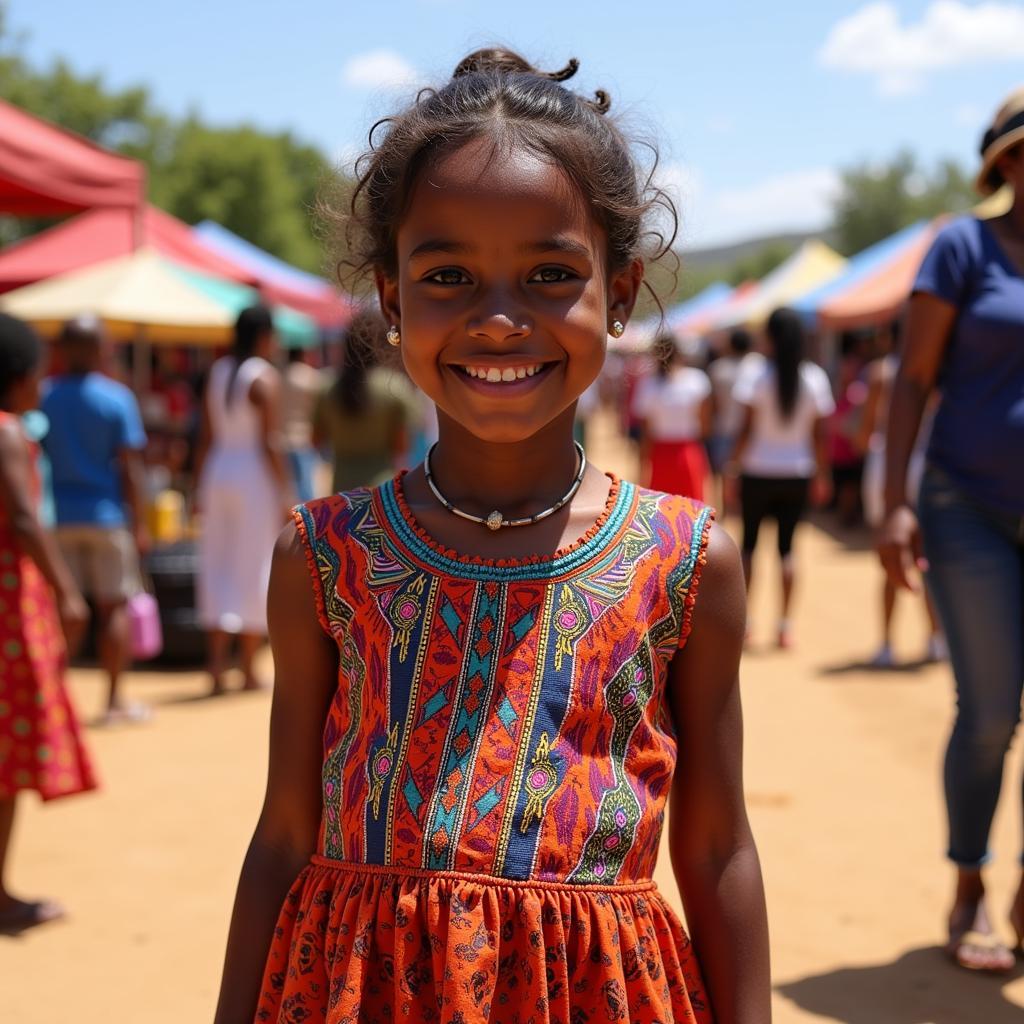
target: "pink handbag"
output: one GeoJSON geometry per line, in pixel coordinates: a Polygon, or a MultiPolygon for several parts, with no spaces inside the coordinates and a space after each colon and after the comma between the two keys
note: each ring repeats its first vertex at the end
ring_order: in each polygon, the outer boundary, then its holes
{"type": "Polygon", "coordinates": [[[127,609],[129,620],[132,656],[137,660],[149,660],[160,654],[163,649],[163,637],[158,603],[153,595],[142,589],[128,600],[127,609]]]}

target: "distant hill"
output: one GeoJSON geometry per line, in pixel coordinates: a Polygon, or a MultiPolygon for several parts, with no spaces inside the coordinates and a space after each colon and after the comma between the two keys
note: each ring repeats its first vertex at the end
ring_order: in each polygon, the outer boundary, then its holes
{"type": "Polygon", "coordinates": [[[809,238],[820,238],[827,243],[832,244],[829,232],[802,232],[782,233],[750,239],[725,246],[697,249],[682,249],[679,254],[682,262],[682,274],[713,268],[721,268],[726,271],[737,263],[755,255],[765,248],[785,245],[793,250],[809,238]]]}

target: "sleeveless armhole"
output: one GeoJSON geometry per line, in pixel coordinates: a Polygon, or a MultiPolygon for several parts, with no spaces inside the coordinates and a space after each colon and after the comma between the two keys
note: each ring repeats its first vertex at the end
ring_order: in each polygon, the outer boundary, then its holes
{"type": "Polygon", "coordinates": [[[318,621],[327,635],[334,638],[326,612],[326,603],[323,587],[323,579],[320,572],[315,548],[316,540],[316,524],[307,505],[303,504],[295,507],[290,511],[304,550],[307,566],[311,579],[318,621]]]}
{"type": "Polygon", "coordinates": [[[694,520],[690,544],[679,589],[685,589],[678,645],[678,650],[684,648],[692,628],[693,609],[697,599],[703,568],[707,560],[707,550],[711,529],[716,513],[712,507],[704,506],[694,520]]]}

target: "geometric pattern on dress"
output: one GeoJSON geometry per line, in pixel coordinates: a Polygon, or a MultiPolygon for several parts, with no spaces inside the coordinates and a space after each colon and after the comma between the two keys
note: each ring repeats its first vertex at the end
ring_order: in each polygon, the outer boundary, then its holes
{"type": "Polygon", "coordinates": [[[654,674],[649,647],[641,645],[632,658],[628,659],[611,680],[606,689],[606,706],[614,721],[609,753],[614,783],[602,796],[593,832],[587,837],[580,861],[567,880],[580,884],[609,884],[615,881],[622,864],[631,846],[638,823],[641,808],[625,770],[626,759],[631,738],[642,718],[653,692],[654,674]]]}

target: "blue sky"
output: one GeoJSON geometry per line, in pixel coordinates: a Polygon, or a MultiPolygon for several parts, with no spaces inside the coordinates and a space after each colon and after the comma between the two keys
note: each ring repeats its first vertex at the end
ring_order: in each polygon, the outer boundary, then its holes
{"type": "Polygon", "coordinates": [[[101,72],[112,85],[147,84],[161,105],[175,114],[194,108],[216,123],[247,121],[269,129],[289,129],[343,160],[358,150],[373,119],[390,111],[417,81],[443,81],[467,50],[496,39],[512,45],[542,66],[561,66],[569,55],[580,58],[579,88],[610,90],[614,108],[660,140],[665,179],[678,192],[684,217],[683,242],[694,247],[787,228],[815,228],[825,223],[838,169],[856,162],[884,160],[908,146],[928,162],[948,154],[974,167],[977,140],[1002,96],[1024,82],[1024,0],[822,0],[803,2],[648,0],[644,4],[531,0],[499,5],[478,0],[275,0],[182,0],[127,4],[119,0],[9,0],[9,28],[26,34],[26,55],[42,63],[61,55],[80,71],[101,72]]]}

